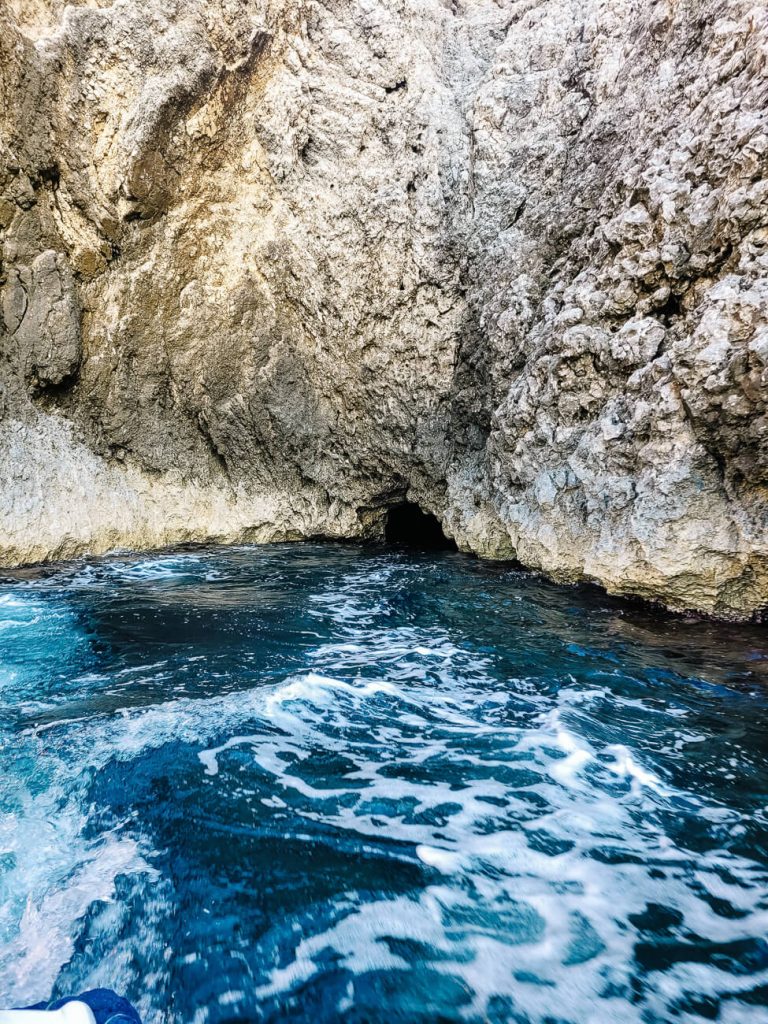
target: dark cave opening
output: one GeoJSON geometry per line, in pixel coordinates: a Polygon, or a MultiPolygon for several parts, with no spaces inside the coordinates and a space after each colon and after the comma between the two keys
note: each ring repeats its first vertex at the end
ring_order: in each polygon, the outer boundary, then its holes
{"type": "Polygon", "coordinates": [[[401,545],[416,549],[429,550],[458,550],[455,542],[446,536],[438,519],[433,515],[422,510],[416,503],[404,502],[388,510],[385,526],[385,538],[388,543],[401,545]]]}

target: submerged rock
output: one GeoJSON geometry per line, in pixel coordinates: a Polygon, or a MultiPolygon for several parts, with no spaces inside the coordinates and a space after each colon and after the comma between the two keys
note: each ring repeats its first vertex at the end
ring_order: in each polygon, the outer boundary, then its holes
{"type": "Polygon", "coordinates": [[[3,241],[0,434],[0,563],[8,565],[124,546],[146,547],[193,539],[277,539],[381,535],[388,509],[407,500],[437,516],[460,547],[490,557],[513,557],[562,579],[594,578],[610,590],[731,617],[747,617],[768,603],[768,77],[768,13],[751,2],[631,2],[528,2],[178,0],[13,0],[0,11],[0,227],[3,241]]]}

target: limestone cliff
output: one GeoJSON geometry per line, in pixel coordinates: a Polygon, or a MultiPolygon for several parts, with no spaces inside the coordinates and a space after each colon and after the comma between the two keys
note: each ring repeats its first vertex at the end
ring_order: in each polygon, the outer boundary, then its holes
{"type": "Polygon", "coordinates": [[[0,5],[0,211],[2,315],[0,346],[0,563],[8,565],[123,547],[147,547],[188,540],[376,536],[388,507],[407,496],[438,516],[461,548],[492,557],[513,557],[562,579],[593,578],[611,590],[729,616],[747,616],[768,605],[768,11],[751,0],[79,0],[1,0],[0,5]]]}

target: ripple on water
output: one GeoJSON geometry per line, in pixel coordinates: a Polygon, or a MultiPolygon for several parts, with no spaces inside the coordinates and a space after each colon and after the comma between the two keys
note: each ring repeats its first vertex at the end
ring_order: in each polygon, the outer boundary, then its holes
{"type": "Polygon", "coordinates": [[[631,608],[582,588],[558,588],[504,567],[486,566],[455,555],[409,556],[355,548],[307,545],[213,550],[65,567],[9,581],[0,590],[0,690],[3,770],[0,782],[0,1000],[19,1003],[102,984],[124,991],[152,1022],[261,1020],[642,1022],[765,1019],[768,1002],[768,747],[765,742],[764,635],[759,629],[722,628],[631,608]]]}

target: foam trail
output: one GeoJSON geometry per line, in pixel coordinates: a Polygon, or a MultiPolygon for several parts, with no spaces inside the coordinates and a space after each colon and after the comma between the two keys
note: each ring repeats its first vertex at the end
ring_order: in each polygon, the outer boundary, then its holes
{"type": "Polygon", "coordinates": [[[573,617],[578,597],[479,565],[309,547],[244,549],[79,567],[0,595],[0,617],[22,656],[2,667],[25,677],[2,690],[13,715],[0,725],[0,999],[29,1002],[55,988],[118,987],[138,1001],[147,1024],[220,1024],[233,1019],[275,1020],[289,1004],[307,1019],[504,1019],[600,1024],[674,1019],[701,1024],[700,1007],[717,1007],[720,1021],[749,1021],[767,975],[763,937],[768,930],[765,808],[724,777],[766,768],[752,724],[765,709],[761,697],[678,674],[673,685],[652,664],[629,662],[622,646],[600,632],[601,610],[573,617]]]}

